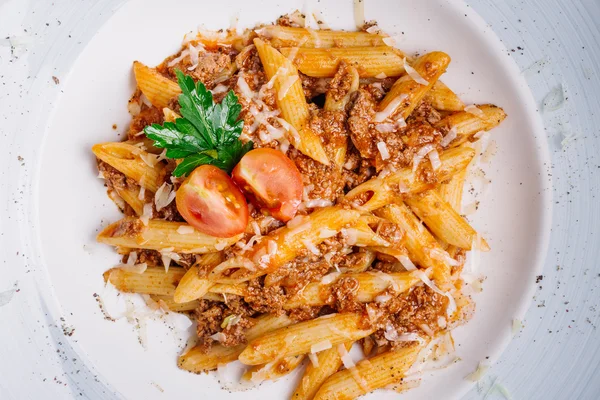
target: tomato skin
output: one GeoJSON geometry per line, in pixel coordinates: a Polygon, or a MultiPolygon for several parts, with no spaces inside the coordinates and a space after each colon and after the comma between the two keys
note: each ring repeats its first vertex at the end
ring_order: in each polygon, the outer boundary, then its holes
{"type": "Polygon", "coordinates": [[[233,180],[244,192],[246,196],[252,203],[281,221],[286,222],[294,217],[302,200],[303,188],[302,177],[295,164],[280,151],[269,148],[259,148],[251,151],[244,155],[232,173],[233,180]]]}
{"type": "Polygon", "coordinates": [[[249,217],[248,207],[245,197],[227,174],[223,170],[211,165],[202,165],[194,170],[176,192],[176,203],[178,211],[185,220],[199,231],[215,237],[231,237],[244,232],[247,226],[249,217]]]}

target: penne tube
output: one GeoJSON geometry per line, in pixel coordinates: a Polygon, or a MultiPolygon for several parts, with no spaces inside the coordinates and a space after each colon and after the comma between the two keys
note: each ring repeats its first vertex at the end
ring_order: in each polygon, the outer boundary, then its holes
{"type": "Polygon", "coordinates": [[[372,47],[332,48],[323,49],[319,48],[281,48],[280,51],[286,57],[293,57],[292,61],[301,72],[309,76],[318,78],[333,77],[337,71],[340,64],[343,61],[356,68],[358,73],[361,78],[372,78],[384,74],[389,77],[401,76],[405,71],[403,60],[405,56],[400,50],[387,46],[372,47]]]}
{"type": "Polygon", "coordinates": [[[315,396],[313,400],[350,400],[375,390],[400,381],[405,373],[417,359],[421,346],[416,344],[409,347],[400,348],[396,350],[388,351],[374,357],[360,361],[356,366],[340,371],[333,375],[325,381],[315,396]]]}
{"type": "Polygon", "coordinates": [[[239,283],[237,284],[214,284],[210,289],[210,293],[228,294],[232,294],[240,296],[245,296],[247,293],[247,283],[239,283]]]}
{"type": "Polygon", "coordinates": [[[201,303],[197,300],[193,300],[188,302],[178,303],[174,301],[173,296],[157,295],[151,295],[151,298],[155,301],[167,307],[170,311],[177,312],[189,312],[194,310],[198,308],[201,303]]]}
{"type": "Polygon", "coordinates": [[[139,185],[155,193],[164,182],[165,172],[164,164],[158,163],[151,165],[156,156],[148,153],[136,146],[122,142],[109,142],[93,145],[92,150],[98,159],[105,162],[128,177],[136,181],[139,185]]]}
{"type": "Polygon", "coordinates": [[[107,271],[103,274],[105,282],[109,282],[122,292],[167,296],[173,296],[176,286],[185,274],[185,269],[178,267],[172,267],[167,271],[162,267],[149,267],[142,273],[136,272],[121,268],[114,268],[107,271]]]}
{"type": "Polygon", "coordinates": [[[259,242],[252,247],[245,255],[232,258],[227,260],[216,267],[210,272],[208,279],[220,283],[239,283],[273,272],[287,262],[291,261],[303,250],[308,246],[316,246],[325,240],[327,236],[322,233],[340,232],[344,228],[350,225],[358,219],[360,215],[359,211],[345,209],[339,205],[320,209],[307,216],[298,218],[305,218],[293,227],[285,226],[267,235],[261,237],[259,242]],[[234,273],[229,274],[233,269],[234,273]]]}
{"type": "Polygon", "coordinates": [[[488,131],[499,125],[507,116],[503,109],[494,105],[485,104],[476,106],[481,111],[481,115],[475,115],[474,113],[463,111],[450,115],[435,124],[435,128],[448,130],[456,129],[456,138],[450,142],[449,147],[455,147],[467,141],[475,141],[474,135],[482,131],[488,131]]]}
{"type": "Polygon", "coordinates": [[[183,253],[199,254],[216,252],[237,242],[243,236],[241,234],[231,238],[219,238],[207,235],[195,230],[191,233],[180,233],[179,228],[183,226],[190,227],[187,223],[159,220],[149,220],[146,226],[139,218],[126,217],[108,226],[98,234],[97,241],[106,244],[131,248],[136,248],[183,253]]]}
{"type": "Polygon", "coordinates": [[[288,27],[276,25],[270,25],[255,30],[256,34],[262,39],[270,42],[274,48],[288,47],[319,48],[344,47],[365,47],[384,46],[386,41],[386,36],[379,34],[373,34],[365,32],[356,32],[325,30],[315,30],[304,28],[288,27]]]}
{"type": "MultiPolygon", "coordinates": [[[[362,211],[372,211],[388,204],[396,197],[400,195],[416,194],[432,188],[436,185],[429,184],[415,178],[412,168],[402,168],[383,178],[374,178],[367,181],[356,187],[346,194],[345,199],[356,208],[362,211]],[[364,203],[360,204],[363,200],[367,200],[364,203]]],[[[447,180],[457,173],[465,169],[475,155],[475,150],[464,147],[456,147],[442,152],[440,156],[441,165],[435,172],[437,179],[436,184],[447,180]]],[[[419,168],[425,165],[430,166],[429,161],[424,161],[419,168]]],[[[419,170],[416,171],[418,176],[419,170]]]]}
{"type": "Polygon", "coordinates": [[[131,187],[134,185],[119,186],[121,185],[116,185],[112,187],[118,195],[134,210],[137,216],[141,216],[143,213],[143,207],[145,203],[143,199],[140,199],[140,187],[131,187]]]}
{"type": "Polygon", "coordinates": [[[357,288],[356,293],[356,300],[365,303],[374,301],[377,296],[386,290],[391,289],[398,293],[402,293],[408,290],[413,286],[421,281],[419,276],[410,271],[387,274],[388,273],[378,272],[366,272],[354,274],[339,274],[334,281],[329,283],[317,282],[310,283],[301,291],[284,304],[284,309],[292,309],[307,306],[317,306],[332,305],[335,300],[333,293],[333,288],[340,279],[352,279],[356,281],[357,288]]]}
{"type": "Polygon", "coordinates": [[[177,287],[174,294],[174,301],[177,303],[185,303],[202,297],[210,290],[214,283],[205,278],[201,278],[198,274],[199,266],[206,268],[210,268],[214,267],[224,260],[221,252],[216,253],[208,253],[200,256],[195,265],[192,266],[185,274],[182,278],[177,287]]]}
{"type": "Polygon", "coordinates": [[[133,66],[134,73],[137,85],[142,92],[154,107],[161,109],[168,106],[170,101],[181,93],[181,90],[178,83],[168,78],[161,74],[155,69],[147,66],[137,61],[134,61],[133,66]]]}
{"type": "MultiPolygon", "coordinates": [[[[336,74],[329,84],[329,88],[327,92],[324,107],[324,111],[337,111],[346,113],[346,110],[354,93],[358,90],[360,82],[358,72],[355,67],[351,66],[342,61],[336,74]],[[346,87],[348,80],[350,84],[346,87]]],[[[346,136],[341,142],[335,143],[333,160],[340,170],[342,169],[346,159],[348,141],[346,136]]]]}
{"type": "Polygon", "coordinates": [[[298,367],[305,359],[305,355],[297,355],[295,356],[287,357],[262,365],[252,366],[246,370],[242,377],[242,381],[250,381],[256,384],[260,383],[266,380],[275,381],[288,374],[298,367]]]}
{"type": "Polygon", "coordinates": [[[390,246],[390,243],[384,239],[371,228],[366,220],[362,216],[352,227],[342,230],[342,234],[347,238],[349,244],[361,247],[378,247],[376,246],[386,247],[390,246]]]}
{"type": "Polygon", "coordinates": [[[405,202],[418,217],[423,221],[430,231],[440,239],[447,243],[467,250],[471,250],[472,244],[479,239],[482,252],[491,250],[490,249],[485,239],[479,237],[479,235],[459,213],[434,190],[431,190],[414,196],[406,197],[405,202]]]}
{"type": "Polygon", "coordinates": [[[315,395],[321,386],[328,378],[339,370],[342,365],[342,361],[339,346],[343,346],[347,353],[351,349],[353,342],[347,342],[320,352],[316,354],[317,364],[309,363],[306,368],[302,378],[291,397],[292,400],[312,400],[315,395]]]}
{"type": "Polygon", "coordinates": [[[465,105],[459,97],[441,81],[437,80],[430,90],[426,94],[422,100],[432,105],[436,110],[443,111],[451,111],[453,112],[464,111],[465,105]]]}
{"type": "Polygon", "coordinates": [[[452,176],[450,180],[446,183],[440,185],[438,189],[437,189],[442,199],[448,202],[455,211],[459,213],[461,212],[462,204],[462,199],[465,181],[468,168],[465,169],[452,176]]]}
{"type": "Polygon", "coordinates": [[[376,256],[375,252],[367,249],[364,249],[350,256],[355,258],[353,259],[354,263],[349,265],[344,272],[347,273],[360,273],[366,271],[372,264],[375,260],[376,256]]]}
{"type": "MultiPolygon", "coordinates": [[[[226,347],[218,344],[212,346],[208,352],[204,353],[201,348],[197,346],[191,349],[186,353],[180,356],[178,360],[178,366],[182,369],[195,373],[200,373],[210,371],[216,369],[220,365],[228,363],[237,360],[240,354],[246,347],[245,343],[231,347],[226,347]]],[[[293,322],[290,318],[284,315],[279,316],[271,315],[265,315],[257,318],[255,325],[249,328],[246,333],[246,340],[251,341],[272,331],[291,325],[293,322]]]]}
{"type": "Polygon", "coordinates": [[[292,145],[304,154],[325,165],[329,165],[329,161],[318,135],[311,130],[308,125],[309,112],[301,81],[296,68],[291,61],[270,45],[257,38],[254,42],[268,79],[274,79],[273,85],[277,94],[276,99],[277,105],[283,117],[291,126],[288,130],[288,139],[292,145]]]}
{"type": "Polygon", "coordinates": [[[273,331],[251,341],[239,357],[239,361],[247,365],[256,365],[268,363],[276,359],[297,355],[311,353],[315,345],[333,346],[348,341],[355,341],[372,333],[374,328],[363,328],[365,317],[358,313],[345,313],[341,314],[332,314],[302,322],[273,331]]]}
{"type": "Polygon", "coordinates": [[[448,281],[451,269],[449,264],[449,260],[444,257],[448,255],[431,234],[423,225],[420,221],[405,204],[399,202],[384,207],[376,211],[375,214],[392,222],[400,226],[405,232],[402,243],[408,251],[410,259],[413,260],[423,268],[433,267],[433,276],[436,281],[442,285],[448,281]]]}
{"type": "Polygon", "coordinates": [[[378,112],[375,117],[376,122],[380,122],[388,118],[397,119],[397,116],[406,119],[412,112],[439,78],[446,70],[450,62],[450,58],[446,53],[440,52],[430,52],[418,58],[411,66],[424,81],[418,83],[410,73],[403,76],[397,80],[381,102],[378,107],[378,112]]]}

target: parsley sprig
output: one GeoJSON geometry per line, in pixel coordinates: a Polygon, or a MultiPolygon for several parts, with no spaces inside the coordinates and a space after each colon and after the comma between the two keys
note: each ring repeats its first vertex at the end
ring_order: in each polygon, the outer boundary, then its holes
{"type": "Polygon", "coordinates": [[[237,120],[242,109],[233,91],[229,91],[221,103],[215,104],[211,92],[200,82],[194,83],[193,79],[177,70],[178,83],[183,93],[179,96],[180,112],[183,118],[177,118],[175,122],[165,122],[162,126],[158,124],[153,124],[144,129],[146,136],[154,141],[154,146],[167,149],[165,157],[183,160],[172,173],[177,177],[188,174],[197,167],[204,164],[212,164],[230,173],[241,157],[253,148],[251,140],[244,145],[239,139],[243,126],[243,120],[237,120]]]}

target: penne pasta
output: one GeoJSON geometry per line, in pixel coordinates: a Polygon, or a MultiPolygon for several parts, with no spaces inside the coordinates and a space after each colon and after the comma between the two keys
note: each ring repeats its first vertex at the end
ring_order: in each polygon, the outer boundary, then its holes
{"type": "Polygon", "coordinates": [[[426,94],[422,100],[432,105],[436,110],[443,111],[451,111],[453,112],[464,111],[465,105],[459,97],[449,88],[442,82],[438,80],[434,84],[430,90],[426,94]]]}
{"type": "Polygon", "coordinates": [[[289,47],[318,48],[345,47],[365,47],[384,46],[387,36],[380,34],[373,34],[365,32],[354,32],[323,30],[315,30],[303,28],[290,27],[274,25],[268,25],[255,30],[256,34],[262,39],[269,42],[274,48],[289,47]]]}
{"type": "MultiPolygon", "coordinates": [[[[347,65],[344,61],[340,65],[336,74],[330,83],[330,87],[326,95],[324,107],[325,111],[340,111],[345,113],[353,95],[358,90],[360,82],[358,72],[355,67],[347,65]],[[348,79],[350,79],[350,85],[346,88],[345,86],[348,79]]],[[[337,166],[341,169],[345,163],[348,143],[347,137],[339,143],[335,143],[333,160],[337,166]]]]}
{"type": "Polygon", "coordinates": [[[177,287],[174,294],[174,301],[177,303],[185,303],[203,297],[215,283],[200,277],[198,274],[199,267],[211,268],[222,262],[224,258],[221,252],[217,253],[208,253],[203,255],[198,258],[196,264],[189,269],[182,278],[177,287]]]}
{"type": "Polygon", "coordinates": [[[448,182],[440,185],[438,191],[442,199],[448,202],[455,211],[459,213],[461,212],[463,191],[467,172],[468,168],[467,167],[450,178],[448,182]]]}
{"type": "Polygon", "coordinates": [[[321,140],[308,126],[308,107],[299,76],[296,67],[284,56],[270,45],[257,38],[254,42],[267,76],[269,80],[276,76],[273,84],[277,94],[276,101],[283,117],[291,126],[295,132],[288,131],[288,139],[292,145],[304,154],[325,165],[329,165],[329,161],[322,145],[321,140]]]}
{"type": "Polygon", "coordinates": [[[356,258],[355,263],[347,267],[345,271],[347,273],[360,273],[366,271],[372,264],[375,260],[376,256],[375,252],[370,250],[364,249],[364,250],[354,254],[356,258]]]}
{"type": "MultiPolygon", "coordinates": [[[[388,204],[396,197],[400,195],[416,194],[432,188],[436,185],[429,184],[414,178],[412,168],[403,168],[383,178],[377,178],[371,179],[356,187],[347,193],[345,197],[346,201],[362,211],[372,211],[388,204]]],[[[441,165],[436,171],[437,182],[443,182],[449,179],[457,173],[465,169],[475,155],[475,150],[464,147],[457,147],[442,152],[440,156],[441,165]]],[[[429,165],[428,161],[421,163],[420,169],[424,165],[429,165]]],[[[416,171],[418,176],[419,170],[416,171]]]]}
{"type": "Polygon", "coordinates": [[[161,109],[168,106],[170,101],[181,93],[181,89],[177,83],[161,74],[155,69],[147,66],[137,61],[134,61],[133,66],[134,74],[138,87],[154,107],[161,109]]]}
{"type": "Polygon", "coordinates": [[[339,370],[342,365],[342,358],[339,350],[339,346],[343,346],[347,353],[352,346],[353,342],[347,342],[320,352],[316,354],[317,364],[309,363],[306,368],[302,378],[291,397],[292,400],[312,400],[315,395],[321,386],[328,378],[339,370]]]}
{"type": "Polygon", "coordinates": [[[285,263],[294,259],[300,252],[306,248],[307,243],[311,246],[315,246],[327,239],[322,235],[322,231],[331,231],[338,232],[350,225],[358,219],[361,214],[357,211],[345,209],[340,206],[321,208],[305,217],[297,217],[306,219],[293,228],[285,226],[261,238],[259,242],[246,255],[229,259],[213,269],[207,278],[212,281],[222,283],[239,283],[273,272],[285,263]],[[275,250],[273,254],[269,253],[269,247],[275,250]],[[230,271],[235,271],[229,275],[230,271]]]}
{"type": "Polygon", "coordinates": [[[178,267],[172,267],[167,271],[162,267],[148,267],[143,273],[136,272],[121,268],[114,268],[109,270],[104,273],[105,282],[109,282],[122,292],[136,293],[166,296],[173,296],[176,286],[185,274],[185,269],[178,267]]]}
{"type": "Polygon", "coordinates": [[[435,126],[438,129],[444,129],[448,131],[452,129],[456,129],[456,138],[450,142],[449,147],[455,147],[467,141],[475,141],[474,135],[482,131],[488,131],[496,127],[506,118],[506,114],[503,109],[494,105],[486,104],[477,106],[481,113],[480,115],[465,111],[452,114],[439,121],[435,126]]]}
{"type": "Polygon", "coordinates": [[[348,341],[354,341],[371,334],[375,328],[363,328],[365,317],[357,313],[344,313],[342,314],[331,314],[311,320],[302,322],[270,332],[250,342],[246,348],[239,356],[239,361],[248,365],[256,365],[268,363],[276,359],[297,355],[310,353],[312,346],[323,343],[332,346],[348,341]]]}
{"type": "Polygon", "coordinates": [[[329,283],[315,282],[309,284],[295,296],[286,302],[284,306],[285,309],[292,309],[307,306],[316,306],[331,305],[335,300],[333,293],[333,288],[340,279],[345,279],[354,280],[357,287],[356,294],[356,300],[366,303],[374,301],[376,296],[389,289],[391,289],[398,293],[402,293],[410,289],[411,287],[420,282],[420,277],[411,272],[401,272],[388,274],[379,271],[377,272],[366,272],[354,274],[338,274],[335,280],[329,283]]]}
{"type": "MultiPolygon", "coordinates": [[[[451,205],[442,198],[437,191],[431,190],[418,195],[407,197],[404,201],[418,217],[422,220],[432,233],[442,240],[447,243],[467,250],[471,250],[472,244],[478,239],[479,235],[458,212],[453,209],[451,205]]],[[[479,238],[482,251],[490,251],[489,247],[485,239],[479,238]]]]}
{"type": "Polygon", "coordinates": [[[376,211],[375,214],[392,222],[400,226],[405,232],[402,241],[409,253],[410,259],[416,261],[421,267],[425,268],[432,267],[434,280],[443,285],[449,280],[451,268],[448,261],[443,257],[447,254],[432,235],[422,224],[419,220],[405,204],[399,202],[384,207],[376,211]]]}
{"type": "Polygon", "coordinates": [[[386,352],[368,359],[361,361],[354,367],[339,372],[333,375],[325,381],[315,396],[313,400],[350,400],[375,390],[400,381],[405,373],[416,360],[421,347],[420,345],[411,345],[413,346],[400,348],[396,350],[386,352]]]}
{"type": "Polygon", "coordinates": [[[114,185],[113,188],[117,194],[119,196],[134,210],[137,216],[141,216],[143,213],[144,200],[140,198],[140,187],[132,187],[132,185],[128,185],[124,186],[114,185]]]}
{"type": "Polygon", "coordinates": [[[301,72],[309,76],[318,78],[333,77],[337,71],[340,64],[343,61],[356,68],[358,73],[361,78],[372,78],[384,74],[389,77],[394,77],[402,75],[405,71],[403,60],[405,56],[400,50],[387,46],[372,47],[332,48],[323,49],[319,48],[281,48],[280,51],[286,57],[293,57],[292,61],[301,72]]]}
{"type": "Polygon", "coordinates": [[[375,118],[384,120],[388,118],[396,119],[395,116],[405,119],[409,116],[442,74],[445,72],[450,62],[450,58],[446,53],[440,52],[430,52],[416,59],[412,66],[413,70],[425,81],[417,82],[414,75],[408,74],[403,76],[397,80],[381,102],[378,107],[379,112],[375,118]]]}
{"type": "Polygon", "coordinates": [[[245,381],[250,381],[257,384],[266,380],[274,381],[288,374],[298,367],[305,359],[305,355],[297,355],[295,356],[287,357],[273,361],[264,365],[253,366],[247,369],[241,379],[245,381]]]}
{"type": "Polygon", "coordinates": [[[242,234],[231,238],[218,238],[204,234],[195,230],[188,234],[179,233],[178,229],[183,226],[190,226],[185,223],[161,220],[149,220],[146,227],[141,220],[130,217],[126,217],[108,226],[98,234],[97,241],[106,244],[131,248],[136,248],[183,253],[199,254],[216,252],[235,243],[241,238],[242,234]]]}
{"type": "MultiPolygon", "coordinates": [[[[239,355],[246,347],[245,343],[231,347],[226,347],[219,344],[212,346],[210,350],[206,353],[198,346],[191,349],[186,353],[180,356],[178,360],[178,366],[183,369],[191,372],[198,373],[206,372],[216,369],[220,365],[237,360],[239,355]]],[[[255,325],[249,328],[246,333],[247,340],[251,341],[272,331],[283,328],[292,324],[293,322],[290,318],[284,315],[277,316],[273,315],[265,315],[258,318],[255,325]]]]}
{"type": "Polygon", "coordinates": [[[158,163],[152,165],[153,161],[143,161],[146,160],[155,160],[155,156],[146,152],[138,147],[124,142],[110,142],[93,145],[92,150],[97,158],[105,162],[128,177],[136,181],[139,185],[155,193],[164,181],[165,173],[164,164],[158,163]]]}

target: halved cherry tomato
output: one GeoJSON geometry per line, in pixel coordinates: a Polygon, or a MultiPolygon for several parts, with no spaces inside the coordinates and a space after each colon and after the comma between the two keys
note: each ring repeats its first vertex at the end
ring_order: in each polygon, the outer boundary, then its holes
{"type": "Polygon", "coordinates": [[[303,189],[302,176],[293,162],[280,151],[269,148],[260,148],[251,151],[244,155],[232,172],[232,177],[234,181],[245,193],[247,197],[252,203],[266,211],[279,220],[286,222],[294,217],[302,200],[303,189]]]}
{"type": "Polygon", "coordinates": [[[231,237],[243,232],[247,226],[249,217],[248,206],[246,200],[241,192],[228,175],[223,170],[211,165],[202,165],[194,170],[176,192],[176,203],[178,211],[187,222],[201,232],[218,237],[231,237]]]}

